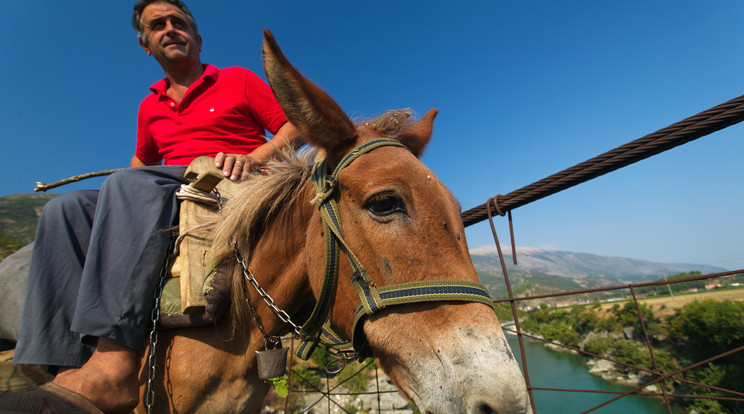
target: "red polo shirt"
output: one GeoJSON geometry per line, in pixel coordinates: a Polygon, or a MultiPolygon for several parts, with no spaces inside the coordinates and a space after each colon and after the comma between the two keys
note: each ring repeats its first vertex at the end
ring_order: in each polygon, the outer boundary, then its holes
{"type": "Polygon", "coordinates": [[[267,130],[273,134],[286,122],[286,118],[267,84],[255,74],[243,68],[235,67],[220,69],[212,65],[206,65],[202,76],[190,86],[179,104],[164,93],[170,84],[166,78],[151,86],[152,93],[143,100],[139,107],[137,141],[135,156],[147,164],[156,164],[164,160],[166,165],[187,165],[195,158],[202,155],[213,156],[220,152],[248,154],[266,141],[264,137],[267,130]]]}

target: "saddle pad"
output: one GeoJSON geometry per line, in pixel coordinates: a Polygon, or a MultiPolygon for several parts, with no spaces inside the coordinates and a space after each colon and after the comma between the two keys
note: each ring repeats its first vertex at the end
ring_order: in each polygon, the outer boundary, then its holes
{"type": "Polygon", "coordinates": [[[200,326],[213,323],[223,316],[229,308],[230,302],[230,285],[227,277],[216,268],[209,273],[204,280],[202,292],[207,303],[203,312],[190,314],[181,313],[181,294],[180,277],[167,278],[161,295],[160,306],[160,317],[158,323],[158,328],[167,329],[200,326]]]}

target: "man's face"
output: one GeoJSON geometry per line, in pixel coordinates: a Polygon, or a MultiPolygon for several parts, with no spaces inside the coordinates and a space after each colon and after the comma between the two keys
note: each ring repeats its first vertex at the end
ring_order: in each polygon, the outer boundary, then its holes
{"type": "Polygon", "coordinates": [[[140,41],[141,46],[148,54],[152,54],[160,63],[175,63],[182,60],[198,60],[201,49],[201,37],[195,33],[189,24],[186,14],[178,7],[169,3],[161,2],[156,2],[145,7],[141,16],[146,43],[140,41]]]}

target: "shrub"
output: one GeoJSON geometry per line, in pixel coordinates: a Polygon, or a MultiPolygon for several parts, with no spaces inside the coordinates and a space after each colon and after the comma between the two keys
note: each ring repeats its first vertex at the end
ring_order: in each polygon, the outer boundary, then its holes
{"type": "Polygon", "coordinates": [[[331,361],[336,358],[329,352],[325,350],[318,347],[313,352],[310,358],[310,360],[317,364],[321,370],[325,370],[327,366],[331,361]]]}
{"type": "Polygon", "coordinates": [[[357,362],[351,362],[345,366],[343,370],[336,377],[338,382],[352,394],[357,394],[366,391],[369,383],[369,378],[366,371],[362,370],[363,365],[357,362]]]}
{"type": "Polygon", "coordinates": [[[299,365],[299,364],[292,367],[291,372],[293,382],[305,388],[310,388],[319,389],[320,385],[321,379],[317,372],[311,369],[304,365],[299,365]]]}
{"type": "Polygon", "coordinates": [[[707,300],[695,301],[682,307],[670,321],[670,337],[679,342],[687,340],[691,343],[686,347],[691,354],[698,358],[703,358],[724,352],[729,349],[744,345],[744,303],[740,302],[707,300]]]}

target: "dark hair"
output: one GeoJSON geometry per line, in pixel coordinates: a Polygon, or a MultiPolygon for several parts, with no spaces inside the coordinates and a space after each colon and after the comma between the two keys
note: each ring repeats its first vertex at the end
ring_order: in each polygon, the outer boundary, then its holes
{"type": "Polygon", "coordinates": [[[195,20],[191,12],[181,0],[139,0],[134,6],[134,10],[132,18],[132,25],[140,40],[147,44],[147,41],[144,34],[144,28],[142,24],[141,17],[144,8],[152,3],[163,2],[169,3],[179,8],[186,14],[188,22],[195,34],[198,34],[198,28],[195,20]]]}

